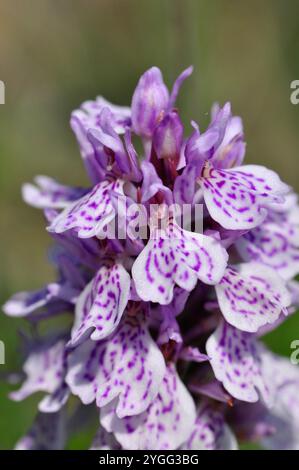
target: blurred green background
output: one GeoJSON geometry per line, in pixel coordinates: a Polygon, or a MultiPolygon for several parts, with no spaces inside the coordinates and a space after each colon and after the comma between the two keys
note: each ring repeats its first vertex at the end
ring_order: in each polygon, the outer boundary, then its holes
{"type": "MultiPolygon", "coordinates": [[[[282,178],[299,190],[298,174],[299,106],[290,104],[290,82],[299,78],[299,0],[253,0],[249,2],[234,0],[87,0],[0,0],[0,79],[6,84],[6,104],[0,106],[0,168],[1,242],[0,299],[2,303],[15,291],[37,288],[54,276],[45,254],[49,243],[42,215],[21,203],[20,186],[37,174],[48,174],[67,184],[82,184],[86,181],[77,146],[68,124],[71,110],[79,106],[81,102],[101,94],[115,103],[128,104],[138,77],[148,67],[155,64],[162,69],[166,82],[170,85],[181,70],[190,64],[195,66],[194,75],[184,84],[178,104],[187,124],[191,117],[201,124],[206,124],[211,103],[231,100],[234,113],[243,116],[247,143],[247,161],[266,165],[278,171],[282,178]]],[[[6,397],[10,387],[0,383],[0,449],[10,448],[28,427],[34,415],[37,396],[18,404],[10,402],[6,397]]],[[[18,331],[23,325],[21,321],[10,319],[0,314],[0,338],[6,344],[6,366],[0,366],[0,374],[8,370],[17,370],[20,364],[18,345],[18,331]]],[[[293,317],[265,340],[274,350],[288,356],[290,342],[299,336],[299,318],[293,317]]],[[[75,436],[71,446],[81,448],[88,445],[88,435],[75,436]]]]}

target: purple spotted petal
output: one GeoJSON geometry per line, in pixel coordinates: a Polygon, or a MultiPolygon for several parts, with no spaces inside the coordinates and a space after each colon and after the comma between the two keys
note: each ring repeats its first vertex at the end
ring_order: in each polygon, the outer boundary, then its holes
{"type": "Polygon", "coordinates": [[[146,409],[157,394],[165,371],[165,364],[163,356],[150,336],[140,311],[135,318],[127,315],[113,335],[106,340],[98,342],[88,340],[81,344],[70,354],[68,363],[69,365],[66,380],[73,394],[78,395],[84,404],[91,403],[96,399],[97,404],[100,408],[117,397],[117,415],[121,417],[141,413],[146,409]]]}
{"type": "Polygon", "coordinates": [[[269,223],[265,223],[261,226],[256,228],[245,235],[236,242],[236,246],[244,261],[256,261],[271,267],[283,278],[287,280],[291,279],[299,273],[299,238],[296,245],[292,242],[284,226],[269,223]]]}
{"type": "Polygon", "coordinates": [[[116,440],[113,434],[112,433],[108,433],[104,428],[100,427],[95,436],[91,445],[90,450],[121,450],[121,446],[120,445],[116,440]]]}
{"type": "Polygon", "coordinates": [[[72,346],[76,344],[84,338],[88,336],[95,341],[103,339],[111,334],[119,324],[129,299],[130,289],[130,276],[121,264],[118,263],[110,267],[102,266],[94,278],[85,288],[79,298],[76,305],[75,322],[72,330],[71,339],[72,346]]]}
{"type": "Polygon", "coordinates": [[[298,246],[299,240],[299,207],[297,195],[291,192],[285,196],[285,202],[279,205],[275,204],[270,205],[270,209],[268,212],[267,218],[265,222],[271,224],[278,226],[282,229],[283,228],[285,234],[288,238],[290,243],[295,244],[293,245],[298,246]]]}
{"type": "Polygon", "coordinates": [[[203,403],[199,408],[195,424],[193,427],[191,434],[187,442],[182,447],[183,450],[237,450],[238,448],[236,438],[230,429],[226,424],[223,414],[219,411],[206,403],[203,403]]]}
{"type": "Polygon", "coordinates": [[[258,263],[251,262],[232,267],[228,267],[221,281],[216,287],[216,292],[220,308],[227,322],[241,330],[249,332],[255,332],[261,327],[269,323],[274,323],[279,317],[282,311],[287,314],[286,306],[287,308],[291,301],[289,293],[284,282],[276,273],[273,269],[258,263]]]}
{"type": "Polygon", "coordinates": [[[115,413],[115,404],[112,402],[101,410],[101,422],[107,431],[112,431],[116,438],[125,449],[136,450],[140,449],[145,450],[155,450],[176,449],[180,447],[182,443],[188,439],[196,417],[196,412],[193,399],[183,384],[176,372],[173,366],[169,366],[164,377],[159,389],[159,393],[155,399],[145,412],[136,416],[119,419],[115,413]]]}
{"type": "Polygon", "coordinates": [[[299,379],[299,374],[298,365],[293,365],[289,359],[280,357],[264,349],[262,353],[262,358],[263,372],[273,395],[273,407],[270,408],[266,421],[267,424],[272,426],[275,430],[271,435],[263,439],[262,443],[266,448],[288,450],[299,450],[299,399],[298,395],[299,379]]]}
{"type": "MultiPolygon", "coordinates": [[[[293,363],[288,359],[277,355],[268,350],[264,347],[260,346],[260,353],[262,361],[262,366],[263,374],[264,378],[267,383],[269,388],[272,395],[272,400],[274,403],[277,399],[280,392],[281,387],[285,387],[287,383],[297,383],[297,387],[299,384],[299,372],[298,365],[293,363]]],[[[295,410],[299,413],[299,408],[295,410]]],[[[298,417],[299,420],[299,414],[298,417]]]]}
{"type": "Polygon", "coordinates": [[[163,305],[170,303],[173,297],[173,291],[176,284],[187,291],[191,291],[195,286],[198,280],[211,285],[219,282],[224,273],[228,257],[226,252],[222,247],[219,242],[212,238],[201,234],[188,232],[182,229],[171,221],[163,234],[153,234],[146,246],[135,261],[132,269],[132,273],[138,295],[145,301],[157,302],[163,305]]]}
{"type": "Polygon", "coordinates": [[[49,309],[61,306],[61,311],[68,310],[69,304],[73,304],[77,299],[81,289],[85,286],[85,281],[82,276],[73,260],[64,255],[59,255],[54,261],[57,265],[60,276],[59,282],[49,284],[38,290],[26,292],[20,292],[11,297],[4,305],[3,309],[6,314],[10,316],[19,317],[29,316],[36,311],[49,309]]]}
{"type": "Polygon", "coordinates": [[[65,340],[49,340],[48,342],[44,342],[40,345],[34,347],[26,361],[23,368],[26,375],[26,379],[19,390],[10,393],[10,398],[16,401],[20,401],[26,398],[30,395],[39,391],[46,392],[50,395],[55,394],[55,397],[52,398],[53,404],[50,399],[43,399],[39,406],[40,411],[51,412],[51,404],[55,410],[61,407],[65,402],[67,398],[67,391],[63,384],[66,366],[65,340]],[[65,393],[61,394],[62,388],[65,393]]]}
{"type": "Polygon", "coordinates": [[[35,184],[27,183],[23,185],[22,190],[23,199],[28,204],[41,209],[50,208],[62,209],[68,206],[70,202],[72,202],[82,197],[89,190],[81,188],[74,188],[62,185],[58,183],[52,178],[45,176],[38,176],[34,178],[35,184]]]}
{"type": "Polygon", "coordinates": [[[28,433],[18,441],[15,447],[15,450],[62,450],[65,445],[67,436],[65,415],[63,411],[56,413],[38,413],[32,426],[28,433]]]}
{"type": "Polygon", "coordinates": [[[49,232],[61,233],[74,228],[78,232],[78,237],[83,238],[89,238],[95,236],[105,236],[105,230],[110,222],[114,219],[116,214],[111,199],[110,192],[115,192],[123,197],[123,183],[120,179],[112,182],[106,181],[102,182],[95,186],[92,191],[79,200],[67,207],[52,223],[48,228],[49,232]]]}
{"type": "Polygon", "coordinates": [[[250,229],[259,225],[265,218],[267,214],[266,206],[270,203],[279,203],[283,202],[283,195],[287,193],[289,189],[279,178],[276,173],[264,167],[256,165],[249,165],[227,170],[218,170],[212,167],[210,163],[206,163],[205,168],[200,179],[207,208],[212,218],[222,226],[227,229],[235,230],[250,229]]]}
{"type": "Polygon", "coordinates": [[[268,388],[264,380],[261,368],[261,361],[258,349],[254,335],[240,331],[223,321],[209,338],[206,345],[207,353],[216,378],[221,382],[226,390],[234,397],[240,400],[251,402],[259,401],[259,394],[262,396],[265,402],[269,402],[270,397],[268,388]]]}

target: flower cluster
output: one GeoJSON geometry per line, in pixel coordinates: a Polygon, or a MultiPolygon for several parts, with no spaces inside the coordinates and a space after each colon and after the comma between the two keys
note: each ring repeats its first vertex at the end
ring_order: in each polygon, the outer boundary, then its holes
{"type": "Polygon", "coordinates": [[[101,97],[85,103],[71,115],[71,126],[77,138],[82,158],[92,184],[90,188],[70,188],[44,176],[37,177],[34,184],[24,184],[23,195],[26,202],[44,210],[48,231],[53,240],[52,260],[57,270],[57,280],[37,291],[17,293],[4,306],[5,313],[13,317],[25,317],[34,327],[34,337],[27,339],[24,372],[26,377],[21,387],[10,395],[13,400],[22,400],[36,391],[44,392],[33,427],[17,444],[18,449],[64,449],[76,416],[80,421],[92,411],[99,414],[99,429],[91,445],[91,449],[235,449],[242,440],[253,440],[268,448],[299,448],[299,370],[287,360],[269,352],[260,340],[261,336],[275,328],[299,306],[299,288],[294,278],[299,272],[299,227],[297,195],[274,172],[260,165],[243,165],[245,145],[241,118],[232,115],[230,104],[212,107],[210,126],[202,132],[194,121],[187,137],[175,103],[181,84],[192,72],[191,66],[179,76],[169,93],[159,69],[154,66],[142,75],[134,92],[130,108],[113,105],[101,97]],[[63,314],[70,316],[70,327],[44,333],[43,322],[63,314]],[[177,210],[188,207],[188,229],[178,221],[177,210]],[[197,230],[198,213],[201,217],[202,230],[197,230]]]}

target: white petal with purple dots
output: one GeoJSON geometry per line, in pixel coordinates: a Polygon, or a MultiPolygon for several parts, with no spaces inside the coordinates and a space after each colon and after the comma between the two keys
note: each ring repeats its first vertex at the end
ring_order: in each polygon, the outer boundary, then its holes
{"type": "Polygon", "coordinates": [[[244,261],[256,261],[272,267],[281,277],[287,280],[292,278],[299,273],[299,243],[294,244],[286,232],[285,227],[269,223],[265,223],[261,227],[257,227],[236,241],[236,246],[244,261]]]}
{"type": "Polygon", "coordinates": [[[195,422],[196,412],[193,399],[179,377],[174,367],[169,365],[159,389],[159,393],[145,412],[136,416],[126,417],[119,419],[115,413],[115,404],[112,402],[101,410],[100,417],[101,422],[107,431],[113,431],[116,438],[125,449],[136,450],[140,449],[145,450],[171,450],[179,448],[188,438],[195,422]]]}
{"type": "Polygon", "coordinates": [[[265,218],[267,214],[266,207],[268,203],[279,203],[283,202],[283,195],[289,191],[289,187],[281,182],[276,173],[261,166],[255,165],[250,165],[239,167],[232,169],[220,170],[214,169],[210,162],[206,162],[200,181],[203,191],[204,199],[208,210],[212,218],[224,228],[234,230],[250,229],[259,225],[265,218]]]}
{"type": "Polygon", "coordinates": [[[68,397],[68,391],[65,385],[64,380],[66,365],[66,359],[65,342],[63,339],[53,340],[50,339],[47,343],[33,347],[24,365],[24,371],[27,377],[19,390],[10,393],[10,398],[16,401],[20,401],[26,398],[32,394],[40,391],[49,393],[40,403],[39,406],[40,411],[49,412],[58,411],[64,404],[68,397]]]}
{"type": "Polygon", "coordinates": [[[102,266],[94,278],[85,288],[81,294],[76,304],[75,321],[71,335],[71,344],[75,345],[84,338],[88,336],[95,341],[103,339],[111,334],[119,324],[129,299],[130,289],[130,277],[126,270],[119,262],[111,266],[102,266]]]}
{"type": "Polygon", "coordinates": [[[123,180],[110,181],[104,181],[99,183],[87,194],[66,208],[62,213],[57,216],[48,228],[49,232],[61,233],[73,228],[77,233],[79,238],[89,238],[94,236],[105,237],[108,225],[115,217],[116,213],[110,196],[111,192],[123,197],[123,180]]]}
{"type": "Polygon", "coordinates": [[[207,403],[203,402],[199,407],[196,420],[188,440],[182,447],[183,450],[237,450],[238,446],[236,438],[229,427],[225,422],[225,418],[222,412],[216,408],[215,409],[207,403]]]}
{"type": "Polygon", "coordinates": [[[237,329],[223,321],[209,338],[206,345],[207,353],[216,378],[221,382],[226,390],[235,398],[248,402],[255,402],[259,400],[260,394],[267,403],[270,399],[269,390],[264,380],[261,368],[261,360],[255,336],[237,329]]]}
{"type": "Polygon", "coordinates": [[[159,235],[152,236],[145,247],[136,260],[132,269],[132,273],[138,295],[145,301],[157,302],[162,305],[168,304],[172,301],[175,284],[179,286],[187,291],[191,291],[195,286],[198,280],[210,285],[217,284],[223,276],[227,262],[228,256],[226,251],[217,240],[211,237],[196,233],[192,233],[184,230],[173,222],[168,225],[166,232],[159,235]]]}
{"type": "Polygon", "coordinates": [[[273,406],[269,409],[266,421],[274,430],[271,435],[265,436],[262,441],[262,445],[268,449],[295,450],[299,450],[299,399],[298,395],[299,381],[299,375],[298,364],[292,364],[288,358],[280,357],[264,348],[261,350],[263,372],[272,394],[273,406]]]}
{"type": "Polygon", "coordinates": [[[63,209],[68,206],[72,202],[77,200],[87,193],[87,189],[65,186],[46,176],[41,175],[34,178],[36,185],[29,183],[24,184],[22,188],[22,193],[24,201],[28,204],[40,209],[48,208],[63,209]]]}
{"type": "Polygon", "coordinates": [[[116,413],[120,417],[142,413],[149,405],[158,393],[165,371],[165,362],[162,354],[150,336],[141,311],[135,316],[130,316],[128,313],[112,336],[105,340],[98,342],[87,340],[72,351],[69,356],[66,380],[73,394],[79,396],[82,402],[86,404],[96,401],[100,408],[118,397],[116,413]]]}
{"type": "Polygon", "coordinates": [[[273,269],[264,265],[259,263],[251,262],[228,267],[220,283],[215,287],[219,306],[227,322],[241,330],[249,332],[255,332],[261,327],[269,323],[274,323],[283,311],[287,315],[287,308],[291,302],[290,295],[285,285],[285,283],[273,269]]]}

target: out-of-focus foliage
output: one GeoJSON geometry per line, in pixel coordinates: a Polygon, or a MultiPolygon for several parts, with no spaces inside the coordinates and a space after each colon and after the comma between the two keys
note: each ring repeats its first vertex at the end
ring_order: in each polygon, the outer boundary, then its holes
{"type": "MultiPolygon", "coordinates": [[[[247,143],[247,160],[270,166],[298,190],[299,106],[290,104],[290,82],[299,78],[298,44],[299,40],[299,1],[255,0],[249,2],[213,0],[73,0],[55,2],[51,0],[2,0],[0,7],[0,78],[6,84],[6,104],[0,106],[0,223],[1,243],[0,302],[16,291],[36,288],[53,276],[45,255],[49,242],[42,215],[22,203],[20,193],[21,182],[31,180],[36,173],[50,175],[68,184],[82,184],[85,180],[78,149],[68,125],[70,112],[83,101],[99,94],[116,103],[127,104],[137,78],[145,69],[154,64],[161,68],[169,84],[184,67],[195,64],[194,75],[185,83],[178,103],[185,116],[191,116],[204,126],[211,104],[216,100],[221,103],[230,99],[235,114],[240,114],[244,119],[247,143]]],[[[12,403],[6,398],[10,387],[0,383],[0,448],[10,448],[31,423],[37,398],[33,397],[22,403],[12,403]]],[[[0,366],[0,374],[19,368],[18,331],[23,323],[0,315],[0,338],[6,344],[6,366],[0,366]]],[[[290,342],[299,338],[299,319],[293,316],[278,330],[266,339],[273,350],[288,355],[290,342]]],[[[73,449],[87,446],[89,435],[75,437],[70,445],[73,449]]],[[[190,124],[185,121],[187,132],[190,124]]]]}

